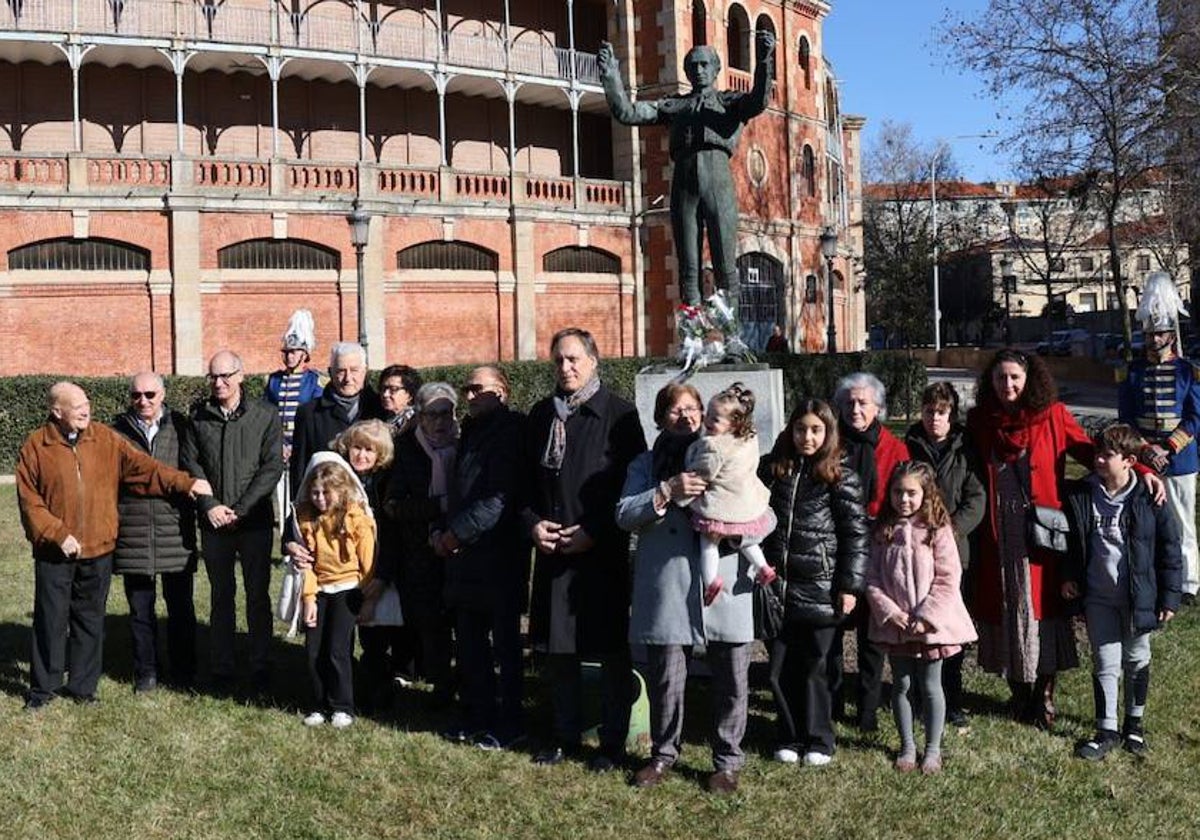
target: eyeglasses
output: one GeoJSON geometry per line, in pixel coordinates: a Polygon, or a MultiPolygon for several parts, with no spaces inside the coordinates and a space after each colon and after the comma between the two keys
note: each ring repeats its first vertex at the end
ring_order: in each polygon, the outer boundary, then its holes
{"type": "Polygon", "coordinates": [[[158,393],[157,391],[130,391],[130,399],[135,401],[140,399],[151,400],[157,397],[158,393]]]}
{"type": "Polygon", "coordinates": [[[466,395],[477,395],[497,388],[494,383],[469,383],[461,387],[462,393],[466,395]]]}
{"type": "Polygon", "coordinates": [[[405,391],[406,389],[402,386],[385,386],[381,388],[381,393],[386,394],[393,394],[405,391]]]}
{"type": "Polygon", "coordinates": [[[692,406],[672,408],[667,414],[668,417],[675,418],[679,418],[689,416],[697,416],[703,413],[701,408],[692,406]]]}
{"type": "Polygon", "coordinates": [[[210,383],[214,383],[218,380],[228,384],[232,378],[241,373],[240,369],[221,373],[211,373],[206,374],[206,378],[210,383]]]}

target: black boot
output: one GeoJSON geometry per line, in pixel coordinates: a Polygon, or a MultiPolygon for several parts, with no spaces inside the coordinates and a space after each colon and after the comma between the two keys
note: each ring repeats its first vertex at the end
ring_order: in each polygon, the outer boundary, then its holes
{"type": "Polygon", "coordinates": [[[1011,718],[1017,722],[1026,723],[1032,722],[1032,713],[1031,702],[1033,695],[1033,684],[1009,679],[1008,683],[1012,694],[1009,705],[1011,718]]]}

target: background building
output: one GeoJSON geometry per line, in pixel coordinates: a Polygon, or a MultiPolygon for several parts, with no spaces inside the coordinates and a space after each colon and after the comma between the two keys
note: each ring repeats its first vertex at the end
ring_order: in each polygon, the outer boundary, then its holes
{"type": "Polygon", "coordinates": [[[594,56],[602,39],[613,40],[630,84],[642,99],[686,89],[681,59],[693,43],[711,43],[726,63],[722,88],[749,89],[754,28],[772,28],[780,39],[772,108],[745,131],[734,163],[743,215],[739,240],[744,313],[753,336],[783,321],[796,347],[823,348],[825,283],[818,235],[830,224],[840,236],[832,277],[840,347],[862,347],[864,314],[856,276],[860,119],[843,117],[820,35],[829,3],[559,0],[26,0],[0,5],[0,330],[6,344],[0,374],[47,371],[101,374],[143,369],[196,374],[216,348],[236,347],[252,371],[273,368],[287,315],[300,304],[314,310],[320,346],[358,336],[357,257],[363,267],[365,327],[373,367],[392,361],[426,364],[537,357],[557,328],[578,323],[594,331],[604,354],[666,353],[672,343],[676,283],[666,204],[669,171],[665,130],[622,128],[609,120],[594,56]],[[356,250],[347,216],[354,206],[368,218],[365,242],[356,250]]]}

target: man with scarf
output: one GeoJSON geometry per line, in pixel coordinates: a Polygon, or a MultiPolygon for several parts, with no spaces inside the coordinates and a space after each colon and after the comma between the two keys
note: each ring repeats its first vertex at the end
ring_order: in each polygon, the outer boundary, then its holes
{"type": "Polygon", "coordinates": [[[1171,276],[1165,272],[1154,272],[1149,276],[1136,315],[1143,327],[1145,338],[1144,357],[1130,362],[1118,392],[1118,412],[1120,420],[1135,427],[1147,443],[1139,459],[1160,474],[1166,486],[1168,502],[1181,527],[1184,564],[1183,603],[1193,604],[1200,584],[1200,555],[1198,551],[1195,518],[1197,473],[1200,469],[1200,455],[1195,437],[1200,431],[1200,367],[1181,357],[1178,350],[1178,315],[1186,314],[1171,276]]]}
{"type": "MultiPolygon", "coordinates": [[[[833,401],[839,416],[839,429],[848,465],[861,480],[868,519],[874,521],[885,504],[888,480],[895,465],[910,458],[907,446],[880,422],[886,418],[886,390],[878,378],[868,373],[860,372],[844,377],[838,382],[833,401]]],[[[874,732],[877,728],[877,709],[880,700],[883,664],[883,652],[869,640],[867,632],[868,610],[864,599],[852,614],[851,621],[856,629],[859,682],[857,724],[863,732],[874,732]]],[[[842,654],[842,631],[840,627],[830,654],[828,674],[836,718],[844,716],[844,666],[842,654]]]]}
{"type": "Polygon", "coordinates": [[[629,577],[628,537],[616,524],[615,509],[630,462],[646,448],[636,408],[607,389],[598,376],[599,354],[591,333],[571,327],[554,334],[550,346],[557,383],[555,394],[538,402],[530,411],[525,451],[530,488],[521,518],[536,547],[529,633],[536,649],[546,653],[546,672],[552,687],[556,744],[534,757],[537,764],[556,765],[578,749],[583,727],[581,661],[598,661],[601,665],[602,703],[599,752],[588,765],[595,772],[609,771],[623,762],[632,700],[631,663],[628,645],[629,577]]]}
{"type": "Polygon", "coordinates": [[[384,419],[379,397],[366,382],[367,369],[366,352],[360,344],[340,341],[331,348],[329,370],[330,380],[319,397],[300,406],[296,411],[289,468],[292,487],[298,487],[309,460],[314,453],[330,449],[330,441],[356,421],[370,419],[384,419]]]}

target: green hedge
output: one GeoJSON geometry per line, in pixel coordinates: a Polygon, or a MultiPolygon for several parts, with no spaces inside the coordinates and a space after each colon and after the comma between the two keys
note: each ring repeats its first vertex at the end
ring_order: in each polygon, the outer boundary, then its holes
{"type": "MultiPolygon", "coordinates": [[[[890,413],[893,419],[915,411],[927,377],[923,364],[898,354],[858,353],[832,356],[809,355],[769,355],[762,360],[784,371],[786,408],[789,412],[796,396],[830,396],[837,378],[857,370],[867,370],[878,376],[887,388],[890,413]]],[[[19,448],[24,438],[46,418],[46,391],[60,376],[23,376],[0,378],[0,473],[12,473],[19,448]]],[[[512,404],[524,411],[553,388],[554,377],[551,364],[545,361],[502,362],[500,366],[512,382],[512,404]]],[[[128,379],[124,377],[74,378],[91,397],[93,418],[107,423],[124,410],[127,402],[128,379]]],[[[642,367],[665,360],[644,358],[603,359],[600,376],[615,392],[632,399],[636,374],[642,367]]],[[[169,406],[183,410],[208,392],[204,377],[170,376],[166,377],[169,406]]],[[[465,381],[474,365],[449,365],[421,369],[426,381],[445,380],[457,386],[465,381]]],[[[266,377],[253,375],[245,381],[251,397],[260,397],[266,377]]]]}

